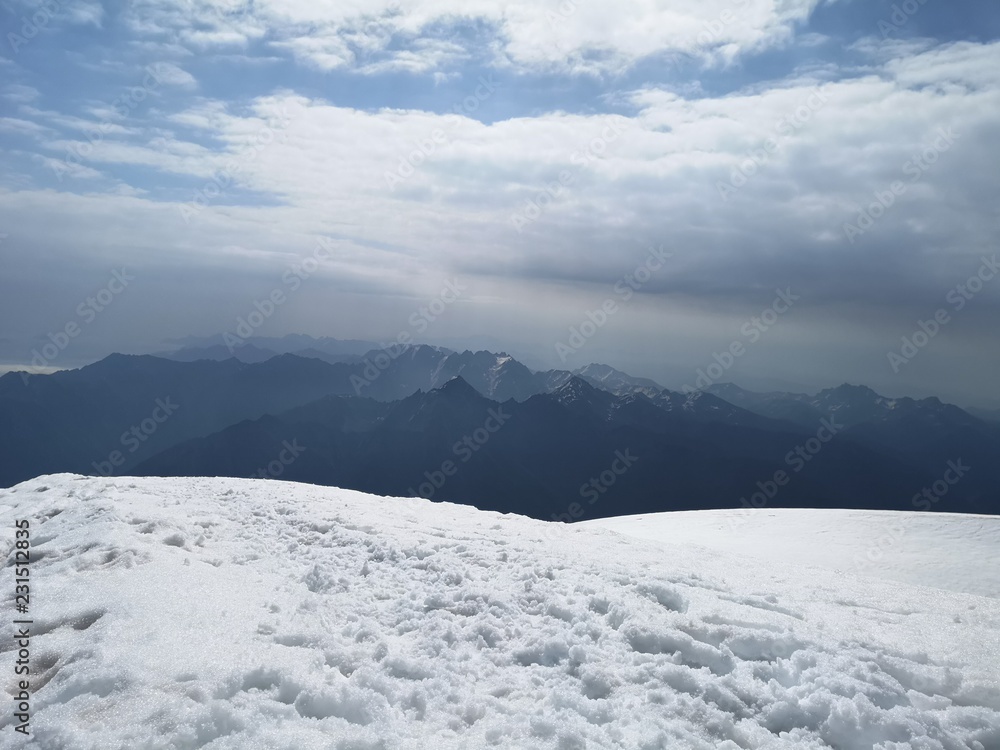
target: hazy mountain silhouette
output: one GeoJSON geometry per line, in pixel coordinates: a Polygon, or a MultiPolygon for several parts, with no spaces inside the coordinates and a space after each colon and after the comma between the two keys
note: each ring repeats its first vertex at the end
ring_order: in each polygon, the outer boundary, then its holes
{"type": "Polygon", "coordinates": [[[996,513],[1000,508],[1000,426],[938,399],[887,398],[864,386],[846,384],[819,392],[815,396],[779,392],[753,393],[732,384],[711,385],[708,391],[745,409],[770,418],[786,420],[807,428],[818,423],[825,416],[832,416],[845,427],[842,436],[855,443],[892,456],[915,471],[932,472],[940,480],[950,461],[960,460],[971,468],[958,489],[965,499],[958,503],[951,494],[935,504],[936,510],[961,510],[972,506],[980,513],[996,513]]]}
{"type": "Polygon", "coordinates": [[[581,378],[573,378],[551,394],[538,394],[523,402],[487,400],[461,378],[390,404],[364,399],[332,397],[277,415],[235,425],[215,435],[178,445],[140,464],[134,472],[145,475],[212,475],[267,476],[348,487],[378,494],[424,496],[543,518],[571,518],[738,505],[781,467],[794,476],[768,504],[778,506],[855,507],[884,508],[907,501],[911,493],[934,477],[912,471],[893,458],[847,441],[834,439],[799,473],[793,473],[784,457],[812,434],[772,424],[769,429],[707,421],[686,410],[666,411],[642,394],[618,396],[596,389],[581,378]],[[302,446],[302,457],[272,473],[265,470],[286,444],[302,446]],[[623,473],[611,469],[623,454],[633,460],[623,473]]]}
{"type": "Polygon", "coordinates": [[[680,508],[731,507],[770,483],[778,470],[791,476],[770,504],[828,507],[911,508],[913,495],[940,478],[948,460],[960,459],[974,468],[939,506],[941,510],[995,512],[1000,478],[992,467],[1000,442],[1000,428],[935,399],[886,399],[864,387],[843,386],[816,394],[757,394],[724,384],[710,391],[680,394],[598,363],[570,371],[534,372],[504,353],[450,351],[439,347],[416,346],[367,352],[354,362],[327,362],[317,358],[281,353],[256,363],[206,359],[184,362],[149,356],[114,355],[85,368],[43,376],[13,373],[0,377],[0,484],[6,486],[39,474],[66,471],[82,473],[271,476],[349,487],[384,494],[424,494],[430,481],[434,497],[544,517],[563,514],[576,502],[589,516],[680,508]],[[842,428],[833,440],[801,462],[790,453],[814,437],[823,419],[832,417],[842,428]],[[620,451],[638,457],[624,474],[608,473],[620,451]],[[432,483],[448,460],[459,469],[437,488],[432,483]],[[506,415],[501,430],[487,430],[490,412],[506,415]],[[580,489],[603,473],[615,486],[580,489]],[[307,446],[291,459],[286,443],[307,446]]]}

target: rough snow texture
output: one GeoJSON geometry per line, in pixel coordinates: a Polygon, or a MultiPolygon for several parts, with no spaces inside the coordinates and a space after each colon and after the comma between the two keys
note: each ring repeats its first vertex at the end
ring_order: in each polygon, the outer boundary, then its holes
{"type": "Polygon", "coordinates": [[[1000,598],[1000,516],[937,513],[814,509],[754,509],[740,510],[687,511],[608,518],[580,523],[583,527],[606,529],[670,546],[695,545],[744,555],[782,566],[817,566],[849,574],[880,578],[905,583],[1000,598]]]}
{"type": "MultiPolygon", "coordinates": [[[[1000,747],[1000,602],[993,599],[768,563],[698,547],[662,544],[416,499],[386,499],[349,491],[262,480],[208,479],[102,479],[59,475],[32,480],[0,493],[0,523],[10,549],[15,518],[30,518],[35,546],[32,579],[33,737],[27,747],[49,749],[200,748],[366,750],[403,748],[634,749],[836,748],[840,750],[991,750],[1000,747]]],[[[10,702],[0,718],[0,748],[26,746],[11,729],[10,702]]],[[[0,671],[9,686],[13,675],[11,641],[5,638],[0,671]]],[[[12,572],[8,566],[2,585],[6,611],[11,612],[12,572]]]]}

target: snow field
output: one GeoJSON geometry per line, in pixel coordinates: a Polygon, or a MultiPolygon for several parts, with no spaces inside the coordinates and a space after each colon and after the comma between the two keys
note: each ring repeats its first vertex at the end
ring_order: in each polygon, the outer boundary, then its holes
{"type": "Polygon", "coordinates": [[[1000,516],[932,512],[765,508],[729,510],[684,511],[609,518],[583,522],[579,526],[594,529],[606,529],[670,546],[697,545],[755,558],[780,566],[821,567],[850,576],[860,576],[1000,598],[1000,516]]]}
{"type": "MultiPolygon", "coordinates": [[[[0,714],[0,746],[71,750],[235,748],[363,750],[488,748],[567,750],[598,748],[993,750],[1000,747],[1000,603],[993,599],[772,563],[700,546],[658,543],[417,499],[382,498],[344,490],[264,480],[96,478],[56,474],[0,491],[0,525],[11,550],[16,517],[32,521],[32,739],[27,743],[12,731],[10,710],[0,714]]],[[[0,672],[10,693],[13,681],[11,638],[3,639],[0,672]]],[[[0,594],[11,613],[13,590],[10,553],[0,594]]]]}

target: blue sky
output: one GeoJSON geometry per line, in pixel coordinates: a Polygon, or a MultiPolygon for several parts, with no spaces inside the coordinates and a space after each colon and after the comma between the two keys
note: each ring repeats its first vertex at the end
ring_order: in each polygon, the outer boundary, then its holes
{"type": "Polygon", "coordinates": [[[87,323],[47,365],[74,367],[112,351],[158,351],[166,339],[231,330],[277,288],[289,268],[313,256],[322,237],[336,247],[258,329],[261,334],[305,333],[390,341],[407,328],[408,315],[435,297],[445,280],[459,277],[470,291],[425,332],[428,342],[490,335],[539,366],[575,367],[602,360],[677,387],[737,340],[752,344],[724,375],[738,382],[812,388],[858,380],[892,395],[934,393],[962,403],[995,403],[1000,285],[989,280],[956,311],[946,296],[976,274],[997,250],[996,144],[1000,131],[1000,14],[991,3],[714,0],[597,5],[580,2],[359,2],[344,6],[270,0],[134,0],[117,3],[3,0],[0,48],[0,361],[22,365],[70,323],[87,323]],[[668,246],[672,256],[568,359],[558,348],[647,256],[650,247],[668,246]],[[76,312],[124,266],[137,280],[89,323],[76,312]],[[753,343],[740,332],[787,287],[801,298],[753,343]],[[901,366],[890,357],[941,308],[949,313],[948,323],[901,366]]]}

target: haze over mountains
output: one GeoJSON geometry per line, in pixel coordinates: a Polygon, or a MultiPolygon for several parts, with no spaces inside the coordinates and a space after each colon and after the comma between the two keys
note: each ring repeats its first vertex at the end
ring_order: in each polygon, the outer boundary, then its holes
{"type": "Polygon", "coordinates": [[[506,354],[450,350],[421,345],[369,351],[370,342],[289,337],[253,340],[233,352],[209,339],[161,357],[113,355],[85,368],[48,375],[8,374],[0,378],[0,484],[6,486],[46,472],[127,475],[272,477],[345,487],[379,494],[428,497],[547,519],[568,520],[679,509],[773,506],[834,507],[993,513],[1000,498],[1000,425],[934,399],[887,399],[864,387],[845,385],[815,394],[753,393],[725,383],[685,395],[603,365],[536,372],[506,354]]]}

